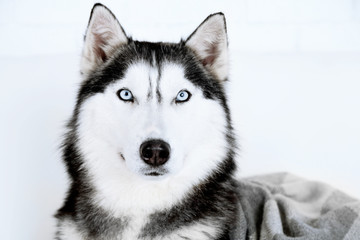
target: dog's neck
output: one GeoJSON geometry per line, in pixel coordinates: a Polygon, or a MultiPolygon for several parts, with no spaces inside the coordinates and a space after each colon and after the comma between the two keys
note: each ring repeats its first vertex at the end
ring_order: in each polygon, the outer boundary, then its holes
{"type": "Polygon", "coordinates": [[[92,199],[88,199],[90,196],[79,196],[84,206],[77,209],[79,217],[88,228],[87,232],[101,235],[108,234],[110,240],[113,234],[121,232],[122,239],[156,239],[163,236],[180,234],[191,239],[198,235],[200,239],[207,239],[206,236],[226,236],[230,230],[229,227],[235,220],[238,211],[237,206],[238,199],[235,190],[235,182],[231,176],[222,176],[218,175],[205,181],[192,189],[191,193],[184,197],[181,202],[175,204],[171,207],[153,211],[149,211],[142,209],[137,209],[135,205],[133,209],[122,209],[117,212],[123,212],[122,216],[114,216],[113,213],[95,205],[92,199]],[[233,216],[234,219],[229,219],[224,216],[233,216]],[[98,231],[103,229],[103,233],[98,231]]]}

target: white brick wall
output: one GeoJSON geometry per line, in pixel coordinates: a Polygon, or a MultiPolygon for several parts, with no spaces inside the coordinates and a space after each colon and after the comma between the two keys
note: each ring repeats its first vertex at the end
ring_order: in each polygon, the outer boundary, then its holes
{"type": "Polygon", "coordinates": [[[352,6],[353,0],[295,0],[291,0],[294,4],[296,20],[297,23],[319,23],[317,22],[327,23],[348,22],[352,20],[353,8],[352,6]]]}
{"type": "Polygon", "coordinates": [[[354,15],[356,20],[359,21],[360,21],[360,0],[354,0],[353,6],[354,8],[354,15]]]}
{"type": "Polygon", "coordinates": [[[274,23],[281,22],[279,23],[290,22],[294,22],[294,5],[292,0],[273,0],[269,1],[263,0],[248,0],[248,17],[249,23],[267,23],[271,22],[274,23]]]}
{"type": "Polygon", "coordinates": [[[258,22],[266,23],[270,22],[279,23],[303,23],[326,22],[346,22],[352,20],[353,4],[353,0],[270,0],[248,0],[249,23],[258,22]]]}
{"type": "Polygon", "coordinates": [[[243,19],[238,36],[237,40],[239,44],[232,47],[247,52],[284,52],[288,53],[303,52],[351,52],[360,51],[360,0],[264,0],[246,0],[246,10],[247,18],[243,19]]]}
{"type": "Polygon", "coordinates": [[[259,53],[264,52],[291,52],[296,48],[297,36],[296,32],[297,32],[296,26],[289,24],[284,24],[282,25],[265,23],[263,24],[244,24],[240,25],[239,30],[240,34],[234,36],[230,35],[229,36],[231,47],[239,48],[241,50],[249,52],[255,52],[259,53]]]}
{"type": "MultiPolygon", "coordinates": [[[[185,37],[210,13],[221,11],[226,14],[229,29],[230,47],[236,50],[258,53],[286,53],[317,52],[352,52],[359,51],[360,46],[360,0],[240,0],[206,1],[180,0],[170,2],[163,0],[143,1],[141,9],[130,1],[109,1],[102,1],[112,9],[126,29],[138,39],[175,41],[181,37],[185,37]]],[[[82,41],[82,34],[85,30],[88,16],[92,5],[92,1],[80,0],[75,2],[58,0],[52,1],[37,0],[33,2],[22,0],[15,1],[0,1],[0,55],[27,55],[69,52],[80,52],[82,41]]]]}
{"type": "Polygon", "coordinates": [[[312,24],[301,26],[299,30],[299,51],[326,51],[331,52],[344,51],[349,52],[356,51],[360,51],[360,24],[356,23],[347,23],[345,24],[312,24]]]}

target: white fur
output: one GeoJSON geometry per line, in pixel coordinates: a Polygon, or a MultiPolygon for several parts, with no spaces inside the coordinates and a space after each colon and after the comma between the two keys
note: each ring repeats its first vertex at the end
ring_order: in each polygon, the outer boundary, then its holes
{"type": "Polygon", "coordinates": [[[184,78],[184,70],[178,65],[168,64],[163,70],[159,86],[162,96],[162,101],[160,105],[155,98],[156,79],[158,75],[157,70],[144,63],[138,63],[129,68],[123,79],[108,87],[104,93],[97,94],[86,100],[81,109],[79,117],[80,122],[78,131],[80,151],[85,158],[85,164],[91,176],[92,183],[96,189],[96,200],[103,207],[118,216],[123,215],[145,215],[155,210],[159,210],[170,207],[181,200],[191,188],[211,173],[225,156],[226,152],[226,141],[225,137],[226,125],[225,115],[221,106],[217,101],[205,99],[200,89],[184,78]],[[164,165],[169,172],[163,177],[145,177],[140,169],[147,166],[140,158],[139,149],[142,142],[149,138],[160,138],[169,143],[171,147],[171,155],[169,161],[164,165]],[[122,102],[115,93],[125,87],[131,91],[137,100],[133,103],[122,102]],[[192,96],[190,100],[182,104],[174,104],[174,98],[181,89],[186,89],[191,92],[192,96]],[[153,90],[153,99],[147,103],[147,95],[149,87],[149,76],[152,82],[153,90]],[[124,156],[125,161],[120,157],[120,153],[124,156]]]}
{"type": "Polygon", "coordinates": [[[128,223],[127,227],[126,227],[124,232],[121,233],[121,236],[119,236],[119,239],[138,239],[138,237],[140,233],[142,228],[146,223],[148,219],[148,215],[143,213],[138,212],[137,215],[131,215],[130,218],[131,219],[128,223]]]}
{"type": "Polygon", "coordinates": [[[86,238],[78,231],[78,230],[73,222],[68,220],[64,220],[59,222],[60,226],[58,226],[58,231],[61,233],[60,238],[66,240],[82,240],[86,238]]]}
{"type": "Polygon", "coordinates": [[[188,46],[197,53],[198,57],[202,60],[210,57],[214,57],[214,60],[209,63],[206,63],[205,66],[220,80],[225,80],[228,76],[228,46],[226,29],[224,16],[220,14],[216,14],[209,17],[206,21],[202,23],[189,39],[187,40],[186,45],[188,46]],[[215,48],[217,50],[215,53],[211,50],[215,48]]]}

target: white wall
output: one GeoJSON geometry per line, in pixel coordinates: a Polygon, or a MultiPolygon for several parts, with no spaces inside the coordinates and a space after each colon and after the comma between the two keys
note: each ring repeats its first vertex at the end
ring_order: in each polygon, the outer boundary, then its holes
{"type": "MultiPolygon", "coordinates": [[[[103,1],[115,13],[127,32],[137,39],[175,41],[190,34],[208,14],[222,10],[227,17],[231,54],[231,81],[228,87],[234,121],[241,146],[239,159],[241,176],[278,171],[289,171],[302,176],[327,182],[355,196],[360,197],[360,174],[360,64],[360,0],[301,0],[172,1],[140,1],[103,1]]],[[[5,0],[0,2],[0,79],[2,87],[0,98],[1,115],[0,122],[0,180],[1,194],[0,203],[2,234],[0,239],[51,239],[54,222],[51,216],[60,205],[66,189],[66,177],[58,149],[66,119],[70,116],[79,80],[78,70],[82,39],[93,2],[89,1],[45,1],[5,0]]]]}

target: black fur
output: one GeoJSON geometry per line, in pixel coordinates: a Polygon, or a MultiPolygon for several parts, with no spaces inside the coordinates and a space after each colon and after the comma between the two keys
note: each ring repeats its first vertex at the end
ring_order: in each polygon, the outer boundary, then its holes
{"type": "MultiPolygon", "coordinates": [[[[234,153],[236,146],[231,123],[231,119],[226,97],[222,83],[215,78],[202,64],[196,56],[194,52],[185,45],[186,41],[180,41],[180,43],[155,43],[134,41],[129,38],[129,43],[121,46],[104,64],[93,71],[83,82],[78,93],[76,105],[71,119],[68,124],[68,130],[63,145],[63,158],[71,181],[71,185],[64,203],[55,216],[61,221],[67,219],[76,222],[79,231],[84,233],[92,239],[109,239],[122,231],[127,225],[129,218],[113,218],[110,213],[93,204],[92,199],[95,190],[89,183],[89,176],[86,169],[82,168],[84,157],[78,151],[76,130],[78,126],[78,117],[80,108],[84,100],[97,93],[103,92],[108,85],[122,78],[129,65],[140,60],[144,61],[159,69],[160,75],[162,67],[165,62],[173,62],[185,67],[185,77],[195,85],[201,88],[205,98],[220,102],[226,114],[227,122],[227,130],[228,152],[227,157],[210,176],[185,196],[182,203],[160,212],[155,212],[150,215],[148,223],[143,228],[139,238],[153,238],[157,236],[164,236],[168,233],[202,219],[214,222],[224,230],[217,239],[230,239],[231,232],[236,221],[238,209],[237,205],[236,184],[232,177],[234,171],[236,167],[234,160],[234,153]]],[[[61,240],[61,233],[57,233],[57,239],[61,240]]],[[[158,98],[161,102],[160,93],[158,98]]]]}

